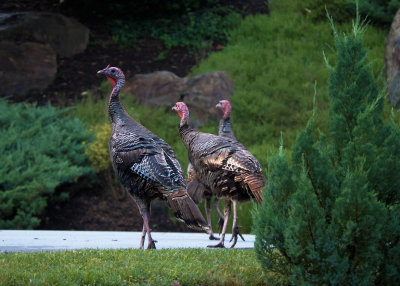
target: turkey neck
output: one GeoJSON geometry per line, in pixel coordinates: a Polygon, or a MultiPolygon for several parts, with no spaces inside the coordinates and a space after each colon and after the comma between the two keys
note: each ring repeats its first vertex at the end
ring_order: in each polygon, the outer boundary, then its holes
{"type": "Polygon", "coordinates": [[[196,137],[197,133],[197,132],[192,129],[188,124],[187,122],[185,123],[179,127],[179,131],[181,139],[183,143],[188,150],[191,150],[190,146],[192,141],[196,137]]]}
{"type": "Polygon", "coordinates": [[[109,104],[109,118],[112,125],[115,125],[122,120],[123,117],[127,116],[126,112],[121,102],[119,97],[119,93],[125,82],[125,80],[123,79],[118,79],[110,95],[109,104]]]}
{"type": "Polygon", "coordinates": [[[219,127],[219,136],[233,138],[235,138],[232,131],[232,124],[229,116],[228,118],[223,118],[220,120],[219,127]]]}

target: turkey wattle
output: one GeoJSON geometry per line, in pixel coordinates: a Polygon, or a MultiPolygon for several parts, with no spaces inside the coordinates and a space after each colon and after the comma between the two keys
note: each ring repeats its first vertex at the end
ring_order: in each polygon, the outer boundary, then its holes
{"type": "Polygon", "coordinates": [[[233,204],[233,215],[232,236],[231,241],[234,240],[232,247],[236,244],[239,233],[237,225],[237,201],[247,201],[253,198],[260,204],[262,201],[262,190],[266,183],[261,166],[254,156],[240,143],[230,138],[194,131],[189,125],[189,111],[186,105],[182,102],[177,102],[173,109],[178,113],[181,118],[179,129],[181,139],[188,151],[189,160],[195,172],[198,181],[210,190],[216,197],[225,199],[224,218],[224,222],[219,243],[212,247],[224,247],[224,239],[231,210],[231,204],[233,204]]]}
{"type": "Polygon", "coordinates": [[[209,228],[197,206],[186,192],[186,180],[182,169],[172,149],[167,143],[130,117],[124,108],[119,98],[119,93],[125,82],[124,73],[118,68],[108,66],[104,69],[97,72],[106,76],[113,86],[109,101],[108,109],[111,126],[111,136],[109,140],[109,150],[113,168],[120,182],[126,189],[136,203],[143,218],[143,230],[139,248],[143,248],[146,235],[148,239],[148,248],[155,248],[156,241],[152,239],[149,225],[151,201],[156,198],[164,199],[172,209],[177,219],[185,222],[190,228],[209,232],[209,228]]]}

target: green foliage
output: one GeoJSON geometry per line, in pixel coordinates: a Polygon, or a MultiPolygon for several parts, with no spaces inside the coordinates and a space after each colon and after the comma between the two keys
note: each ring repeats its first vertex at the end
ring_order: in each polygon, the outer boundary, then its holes
{"type": "MultiPolygon", "coordinates": [[[[315,23],[293,7],[299,1],[282,1],[270,2],[271,16],[259,15],[246,17],[236,29],[232,30],[229,44],[221,51],[212,54],[193,69],[192,75],[218,70],[226,71],[232,79],[235,85],[235,91],[232,101],[232,120],[236,136],[255,156],[266,169],[268,152],[277,148],[281,131],[283,133],[287,146],[293,146],[297,133],[306,123],[312,112],[312,102],[313,86],[317,81],[319,93],[326,93],[329,71],[324,67],[323,52],[330,61],[335,62],[333,50],[332,32],[328,22],[315,23]]],[[[381,30],[368,26],[368,32],[365,36],[366,43],[372,48],[369,55],[375,74],[379,74],[383,69],[383,61],[384,43],[386,34],[381,30]]],[[[321,130],[327,130],[328,102],[326,98],[320,97],[317,103],[320,111],[319,119],[316,123],[321,130]]],[[[350,27],[349,23],[345,23],[340,26],[344,28],[350,27]]]]}
{"type": "Polygon", "coordinates": [[[303,13],[307,15],[310,19],[318,21],[327,21],[326,14],[326,10],[330,12],[328,13],[339,23],[351,20],[355,14],[353,8],[355,0],[335,0],[331,1],[319,0],[305,0],[300,3],[298,8],[302,9],[303,13]]]}
{"type": "Polygon", "coordinates": [[[228,8],[222,7],[218,8],[199,10],[189,10],[185,13],[155,20],[154,19],[140,20],[135,19],[127,20],[114,20],[111,25],[114,42],[121,44],[131,44],[148,37],[163,41],[167,50],[179,46],[185,47],[192,51],[197,51],[213,44],[213,43],[226,44],[229,37],[229,30],[238,24],[240,16],[228,8]]]}
{"type": "MultiPolygon", "coordinates": [[[[192,52],[197,51],[214,43],[225,44],[228,38],[228,30],[240,21],[240,16],[234,12],[230,7],[218,0],[191,0],[167,1],[161,0],[127,1],[120,0],[106,1],[89,0],[79,1],[68,0],[60,4],[62,10],[66,12],[74,10],[74,15],[81,19],[91,19],[90,22],[97,22],[105,24],[111,32],[115,42],[122,45],[132,45],[144,38],[152,38],[163,41],[168,51],[171,47],[182,46],[187,48],[192,52]]],[[[106,43],[98,43],[103,46],[106,43]]]]}
{"type": "Polygon", "coordinates": [[[109,153],[108,143],[109,137],[110,139],[111,128],[109,123],[105,123],[103,124],[99,124],[91,128],[91,130],[95,135],[94,141],[86,146],[85,153],[97,173],[98,172],[109,170],[111,165],[109,153]]]}
{"type": "Polygon", "coordinates": [[[293,149],[291,165],[289,164],[281,145],[280,153],[269,160],[268,181],[262,205],[254,211],[254,230],[256,234],[256,253],[266,271],[273,272],[270,283],[293,284],[360,285],[394,285],[400,280],[400,262],[392,255],[398,255],[400,250],[400,212],[399,203],[400,139],[399,135],[400,123],[393,114],[392,120],[387,123],[382,120],[384,95],[380,94],[363,43],[365,28],[357,19],[350,34],[339,35],[333,27],[336,45],[337,63],[331,71],[327,95],[330,103],[328,137],[315,127],[317,114],[315,109],[304,131],[300,132],[293,149]]]}
{"type": "Polygon", "coordinates": [[[52,252],[14,253],[0,254],[0,285],[24,285],[28,284],[35,285],[173,285],[174,281],[176,285],[264,285],[264,276],[252,250],[204,249],[169,249],[153,251],[125,249],[120,250],[87,250],[52,252]]]}
{"type": "MultiPolygon", "coordinates": [[[[104,100],[97,100],[90,91],[87,96],[78,102],[71,111],[72,115],[78,118],[88,125],[94,128],[99,124],[108,123],[108,97],[105,96],[110,94],[111,90],[104,89],[100,89],[101,93],[104,94],[104,100]]],[[[110,86],[109,82],[104,81],[101,86],[103,88],[103,83],[107,83],[108,86],[110,86]]]]}
{"type": "MultiPolygon", "coordinates": [[[[329,13],[338,23],[351,20],[355,16],[356,6],[356,0],[335,0],[331,1],[317,0],[307,0],[297,4],[297,8],[313,20],[322,21],[326,21],[326,9],[329,13]]],[[[373,24],[387,28],[392,22],[395,14],[400,7],[400,0],[358,0],[358,4],[359,10],[362,16],[365,17],[373,24]]]]}
{"type": "Polygon", "coordinates": [[[76,181],[80,177],[89,173],[93,170],[88,166],[84,152],[84,147],[92,138],[91,134],[87,132],[83,124],[80,120],[65,116],[66,110],[59,110],[50,106],[43,107],[29,106],[25,104],[8,104],[5,99],[0,99],[1,151],[0,158],[2,163],[0,167],[0,229],[10,228],[15,229],[31,229],[37,226],[40,221],[38,217],[46,206],[49,198],[65,197],[69,194],[55,194],[56,187],[64,183],[76,181]]]}
{"type": "Polygon", "coordinates": [[[374,24],[380,25],[386,27],[390,26],[397,11],[400,7],[400,0],[359,0],[359,9],[361,13],[365,16],[374,24]]]}
{"type": "MultiPolygon", "coordinates": [[[[326,92],[329,73],[324,64],[322,50],[331,61],[335,62],[334,53],[329,46],[333,46],[332,32],[328,23],[321,22],[313,23],[310,18],[299,11],[298,6],[303,1],[285,1],[281,0],[269,2],[271,12],[271,16],[259,15],[246,17],[237,28],[231,30],[229,43],[224,50],[212,54],[193,69],[193,75],[219,70],[226,71],[232,79],[235,85],[235,91],[232,101],[232,116],[233,126],[236,136],[256,157],[266,171],[267,167],[267,154],[276,148],[281,132],[283,132],[286,144],[290,146],[294,143],[297,133],[306,123],[312,112],[312,99],[313,87],[316,81],[322,94],[326,92]]],[[[383,68],[383,57],[385,33],[378,29],[369,26],[368,32],[365,36],[365,42],[372,48],[369,54],[375,74],[379,74],[383,68]]],[[[243,226],[244,233],[249,232],[252,224],[250,213],[252,204],[239,204],[240,219],[239,224],[243,226]]],[[[328,102],[326,98],[321,98],[317,100],[320,113],[316,126],[322,130],[327,130],[328,102]]],[[[199,130],[216,134],[218,132],[217,123],[210,122],[199,130]]],[[[212,217],[214,228],[218,218],[214,213],[212,217]]],[[[343,28],[348,27],[349,23],[343,23],[343,28]]],[[[199,207],[203,211],[203,204],[199,207]]]]}

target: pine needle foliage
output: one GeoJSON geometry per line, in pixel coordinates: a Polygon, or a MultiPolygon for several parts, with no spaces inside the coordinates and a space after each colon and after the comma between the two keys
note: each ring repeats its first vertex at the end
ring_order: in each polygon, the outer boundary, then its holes
{"type": "MultiPolygon", "coordinates": [[[[0,207],[0,229],[32,229],[39,225],[40,221],[39,216],[46,206],[49,198],[55,198],[55,188],[64,183],[76,181],[79,177],[89,174],[92,169],[88,164],[84,152],[84,145],[91,140],[92,134],[87,132],[84,125],[80,120],[65,116],[66,109],[60,110],[49,105],[44,107],[30,106],[26,104],[8,104],[5,99],[0,99],[0,147],[1,151],[0,156],[0,207]]],[[[57,197],[65,197],[69,194],[61,193],[57,197]]]]}
{"type": "Polygon", "coordinates": [[[269,159],[268,184],[264,192],[263,204],[253,212],[257,256],[266,271],[273,274],[268,276],[269,282],[276,284],[314,285],[395,285],[400,279],[400,243],[400,210],[399,206],[400,172],[400,123],[394,114],[388,122],[383,122],[382,115],[385,97],[379,90],[367,56],[367,49],[362,45],[366,26],[357,18],[350,33],[341,34],[335,28],[331,19],[336,48],[337,63],[331,70],[327,95],[330,103],[328,136],[314,127],[318,114],[315,106],[305,130],[299,133],[293,149],[291,162],[288,161],[282,146],[279,153],[269,159]]]}

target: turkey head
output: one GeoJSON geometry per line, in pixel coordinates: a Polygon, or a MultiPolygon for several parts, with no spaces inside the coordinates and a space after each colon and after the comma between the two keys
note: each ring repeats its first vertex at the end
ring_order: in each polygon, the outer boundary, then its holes
{"type": "Polygon", "coordinates": [[[231,105],[229,101],[227,100],[220,100],[218,104],[216,106],[218,109],[222,111],[223,115],[223,117],[221,118],[225,119],[229,118],[231,113],[231,105]]]}
{"type": "Polygon", "coordinates": [[[110,67],[110,65],[107,66],[107,67],[103,69],[98,71],[97,74],[104,75],[105,75],[112,85],[113,87],[114,88],[119,80],[125,80],[125,77],[123,73],[119,68],[115,67],[110,67]]]}

